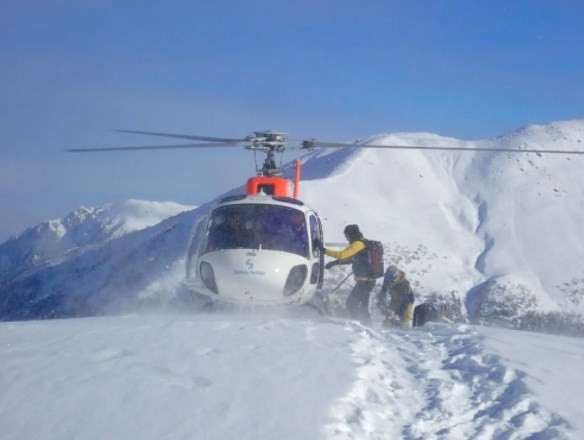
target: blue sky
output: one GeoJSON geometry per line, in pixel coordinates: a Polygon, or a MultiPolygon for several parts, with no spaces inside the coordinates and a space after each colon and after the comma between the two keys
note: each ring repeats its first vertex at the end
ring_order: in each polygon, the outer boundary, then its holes
{"type": "Polygon", "coordinates": [[[479,139],[500,135],[528,124],[584,117],[584,3],[580,1],[376,1],[361,2],[340,0],[252,1],[45,1],[8,0],[0,16],[0,207],[0,241],[42,220],[62,216],[79,205],[94,206],[129,198],[199,204],[241,183],[253,170],[253,156],[234,149],[85,155],[64,154],[60,149],[71,147],[138,145],[160,143],[159,139],[110,132],[117,128],[240,137],[267,128],[282,130],[295,137],[313,137],[326,141],[347,141],[393,131],[427,131],[463,139],[479,139]]]}

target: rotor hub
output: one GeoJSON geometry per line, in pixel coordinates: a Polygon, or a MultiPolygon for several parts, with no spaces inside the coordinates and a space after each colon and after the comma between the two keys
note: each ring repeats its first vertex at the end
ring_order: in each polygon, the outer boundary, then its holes
{"type": "Polygon", "coordinates": [[[258,170],[259,174],[269,177],[270,176],[277,176],[281,175],[281,169],[276,165],[275,153],[283,153],[286,148],[286,142],[285,133],[271,130],[262,131],[254,132],[254,134],[246,137],[245,141],[249,143],[245,148],[251,150],[258,150],[266,153],[266,157],[263,164],[262,168],[258,170]]]}
{"type": "Polygon", "coordinates": [[[244,139],[251,144],[245,147],[248,149],[257,150],[267,152],[284,152],[286,143],[285,134],[287,133],[278,132],[271,130],[263,131],[254,132],[254,134],[249,136],[244,139]]]}

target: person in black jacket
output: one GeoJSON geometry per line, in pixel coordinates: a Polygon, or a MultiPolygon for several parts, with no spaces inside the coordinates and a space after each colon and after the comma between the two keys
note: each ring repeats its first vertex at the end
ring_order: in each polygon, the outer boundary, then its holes
{"type": "Polygon", "coordinates": [[[355,285],[347,299],[346,304],[347,309],[351,318],[358,320],[364,324],[369,324],[371,320],[369,310],[369,306],[370,294],[375,285],[375,278],[372,277],[372,270],[366,245],[364,238],[357,225],[352,224],[345,227],[344,232],[346,238],[351,244],[341,251],[337,251],[329,249],[324,249],[325,254],[337,259],[326,264],[324,268],[329,269],[338,264],[352,264],[352,267],[355,280],[355,285]]]}
{"type": "Polygon", "coordinates": [[[384,281],[380,292],[378,296],[377,304],[385,318],[384,322],[384,326],[389,327],[401,327],[405,329],[410,328],[414,301],[414,295],[410,283],[406,278],[406,274],[396,266],[392,265],[387,268],[384,277],[384,281]]]}

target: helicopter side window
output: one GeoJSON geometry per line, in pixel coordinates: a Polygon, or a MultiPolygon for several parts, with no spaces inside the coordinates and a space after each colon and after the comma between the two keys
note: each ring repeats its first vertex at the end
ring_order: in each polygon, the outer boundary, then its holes
{"type": "Polygon", "coordinates": [[[317,284],[317,288],[321,288],[322,286],[324,263],[324,255],[321,250],[323,239],[322,228],[319,219],[315,214],[311,214],[309,220],[311,237],[312,253],[314,258],[310,278],[310,284],[317,284]]]}
{"type": "Polygon", "coordinates": [[[196,268],[192,267],[192,264],[201,246],[201,242],[203,241],[204,237],[205,226],[207,222],[207,217],[203,216],[198,219],[191,235],[191,241],[187,253],[187,278],[190,278],[196,268]]]}
{"type": "Polygon", "coordinates": [[[320,250],[322,243],[322,234],[318,222],[317,218],[313,215],[311,215],[309,220],[310,224],[310,231],[312,248],[314,257],[317,258],[320,256],[320,250]]]}

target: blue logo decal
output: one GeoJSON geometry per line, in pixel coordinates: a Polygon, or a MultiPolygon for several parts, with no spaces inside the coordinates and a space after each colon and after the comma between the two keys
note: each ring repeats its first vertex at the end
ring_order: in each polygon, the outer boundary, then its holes
{"type": "Polygon", "coordinates": [[[233,273],[236,275],[251,276],[265,276],[266,272],[265,271],[260,269],[255,269],[254,271],[254,260],[250,258],[249,258],[245,261],[246,269],[239,270],[235,269],[233,273]]]}
{"type": "Polygon", "coordinates": [[[253,270],[254,264],[251,258],[249,258],[245,263],[247,266],[249,271],[253,270]]]}

